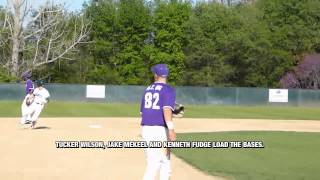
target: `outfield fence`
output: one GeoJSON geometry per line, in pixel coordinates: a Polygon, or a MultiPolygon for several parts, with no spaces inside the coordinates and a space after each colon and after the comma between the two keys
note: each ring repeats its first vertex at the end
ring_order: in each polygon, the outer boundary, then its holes
{"type": "MultiPolygon", "coordinates": [[[[262,88],[244,88],[206,87],[175,87],[177,95],[177,102],[185,104],[221,105],[270,105],[293,106],[320,106],[320,90],[314,90],[290,89],[283,91],[286,93],[283,102],[270,102],[270,89],[262,88]]],[[[100,91],[94,92],[96,91],[90,92],[94,95],[97,93],[103,93],[103,97],[96,98],[88,97],[88,85],[68,84],[47,84],[46,87],[49,91],[51,95],[51,100],[58,101],[95,101],[109,103],[139,103],[145,86],[102,85],[100,85],[100,91]]],[[[0,84],[0,100],[22,100],[24,97],[24,84],[0,84]]],[[[280,93],[284,90],[277,90],[276,93],[280,93]]]]}

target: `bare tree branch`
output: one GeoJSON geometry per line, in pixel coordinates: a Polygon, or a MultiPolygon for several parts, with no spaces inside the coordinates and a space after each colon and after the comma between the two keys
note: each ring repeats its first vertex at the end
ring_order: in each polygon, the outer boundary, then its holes
{"type": "Polygon", "coordinates": [[[55,6],[49,3],[50,0],[46,0],[46,5],[42,6],[35,12],[30,3],[30,0],[7,0],[7,6],[5,12],[2,30],[4,32],[9,33],[8,38],[2,38],[0,35],[0,46],[11,45],[11,57],[7,59],[1,59],[0,64],[6,67],[10,71],[13,76],[18,76],[23,70],[37,67],[57,61],[62,60],[73,60],[70,55],[77,52],[77,45],[88,43],[87,41],[90,29],[90,23],[86,20],[84,15],[67,13],[65,12],[64,7],[59,5],[55,6]]]}
{"type": "Polygon", "coordinates": [[[33,59],[33,63],[31,64],[35,64],[37,59],[39,47],[40,39],[41,41],[41,35],[37,40],[35,52],[35,54],[33,59]]]}
{"type": "Polygon", "coordinates": [[[34,67],[36,67],[46,64],[51,63],[58,60],[58,59],[63,58],[65,57],[63,56],[67,53],[73,48],[87,36],[89,34],[86,34],[79,36],[77,40],[66,49],[64,49],[66,50],[59,55],[60,56],[55,57],[50,60],[48,60],[38,63],[34,64],[34,67]]]}

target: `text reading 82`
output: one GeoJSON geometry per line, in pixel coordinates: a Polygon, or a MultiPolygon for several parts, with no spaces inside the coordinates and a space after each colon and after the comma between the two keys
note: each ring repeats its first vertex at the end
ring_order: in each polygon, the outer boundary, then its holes
{"type": "Polygon", "coordinates": [[[156,109],[160,109],[160,106],[158,105],[159,99],[159,93],[154,93],[148,92],[145,94],[144,101],[144,107],[148,109],[150,108],[158,110],[156,109]]]}

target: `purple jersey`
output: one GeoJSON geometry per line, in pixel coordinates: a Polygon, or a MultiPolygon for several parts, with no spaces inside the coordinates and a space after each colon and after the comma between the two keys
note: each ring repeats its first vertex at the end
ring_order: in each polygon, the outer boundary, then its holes
{"type": "Polygon", "coordinates": [[[173,111],[175,102],[176,94],[174,88],[166,84],[162,83],[154,83],[148,87],[145,91],[142,98],[140,111],[142,114],[142,120],[141,125],[154,126],[164,126],[166,127],[165,119],[164,118],[163,109],[164,107],[168,107],[172,109],[173,111]]]}
{"type": "Polygon", "coordinates": [[[28,94],[30,90],[31,89],[35,88],[33,87],[33,83],[32,80],[28,79],[27,78],[25,86],[25,90],[26,94],[28,94]]]}

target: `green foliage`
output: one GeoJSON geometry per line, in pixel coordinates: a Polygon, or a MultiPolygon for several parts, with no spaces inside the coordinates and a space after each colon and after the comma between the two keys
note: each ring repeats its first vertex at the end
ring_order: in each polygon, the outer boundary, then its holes
{"type": "Polygon", "coordinates": [[[239,39],[231,47],[235,46],[236,47],[230,54],[233,52],[238,52],[233,57],[238,60],[234,63],[236,67],[235,76],[233,80],[234,84],[238,86],[247,86],[270,87],[277,87],[280,79],[283,74],[294,65],[293,57],[291,53],[285,50],[275,47],[272,41],[272,32],[268,28],[265,22],[260,20],[262,15],[256,7],[252,6],[240,6],[236,11],[243,25],[239,30],[242,33],[237,33],[236,37],[231,39],[239,39]],[[238,34],[243,36],[241,37],[237,36],[238,34]]]}
{"type": "Polygon", "coordinates": [[[5,69],[1,68],[0,69],[0,82],[10,82],[16,80],[16,78],[11,76],[10,75],[5,69]]]}
{"type": "Polygon", "coordinates": [[[200,3],[195,6],[189,22],[187,34],[188,44],[184,47],[186,68],[186,74],[183,84],[189,85],[216,86],[239,86],[278,87],[280,78],[294,66],[302,54],[314,51],[319,47],[319,27],[320,23],[319,18],[319,8],[314,8],[320,2],[311,0],[305,1],[292,0],[286,1],[273,1],[261,0],[254,4],[245,4],[229,7],[214,3],[200,3]]]}
{"type": "Polygon", "coordinates": [[[112,69],[107,66],[101,65],[97,65],[87,73],[87,82],[91,83],[95,83],[98,84],[102,82],[108,82],[108,84],[119,84],[123,81],[121,81],[121,77],[119,76],[118,72],[112,69]]]}
{"type": "Polygon", "coordinates": [[[185,49],[187,69],[187,73],[185,79],[185,84],[209,86],[217,85],[232,86],[253,86],[272,87],[276,86],[282,74],[293,65],[290,54],[280,49],[274,49],[271,39],[271,33],[264,22],[259,20],[261,14],[255,6],[241,5],[229,8],[215,3],[207,4],[199,4],[194,8],[194,12],[189,22],[188,43],[185,49]]]}
{"type": "Polygon", "coordinates": [[[118,2],[110,0],[106,0],[98,3],[97,6],[93,4],[87,9],[92,19],[93,26],[91,38],[94,42],[92,45],[91,49],[93,53],[95,65],[99,66],[90,74],[91,80],[93,75],[98,73],[98,68],[109,75],[99,75],[102,76],[107,76],[111,78],[93,78],[94,82],[99,81],[99,83],[145,84],[145,78],[148,77],[148,59],[143,52],[147,45],[145,42],[149,37],[151,25],[150,9],[146,5],[143,0],[122,0],[118,2]],[[114,80],[111,79],[115,76],[121,76],[121,82],[118,77],[114,80]]]}
{"type": "Polygon", "coordinates": [[[208,4],[198,4],[194,9],[189,22],[188,21],[187,36],[187,44],[184,50],[186,57],[186,75],[184,81],[185,84],[190,85],[200,85],[204,86],[223,85],[227,85],[232,75],[233,69],[226,58],[223,57],[221,53],[226,50],[226,45],[224,44],[227,40],[229,35],[235,30],[239,23],[233,18],[237,17],[232,13],[232,10],[216,3],[210,3],[208,4]]]}
{"type": "Polygon", "coordinates": [[[300,55],[307,52],[314,51],[315,47],[319,47],[320,39],[319,37],[320,33],[320,21],[319,23],[320,15],[320,1],[316,0],[289,0],[285,1],[275,0],[259,0],[258,7],[262,10],[263,16],[261,19],[267,23],[268,27],[272,34],[272,38],[271,39],[275,47],[281,49],[291,52],[294,55],[300,55]]]}
{"type": "Polygon", "coordinates": [[[149,59],[144,58],[143,50],[147,44],[144,42],[149,38],[149,34],[151,30],[151,18],[150,9],[145,5],[143,0],[121,0],[119,3],[118,15],[119,17],[119,31],[118,42],[120,47],[120,51],[117,55],[117,58],[115,62],[117,64],[116,68],[119,73],[123,78],[125,84],[144,84],[147,77],[149,71],[148,67],[149,59]]]}
{"type": "Polygon", "coordinates": [[[156,51],[154,58],[153,64],[160,63],[165,63],[169,65],[170,73],[169,81],[171,80],[175,83],[179,83],[181,80],[184,68],[184,62],[185,56],[183,52],[183,46],[185,45],[186,37],[186,23],[188,20],[191,13],[191,6],[189,3],[182,1],[156,1],[155,5],[154,20],[154,44],[156,51]]]}
{"type": "MultiPolygon", "coordinates": [[[[303,55],[314,52],[320,52],[320,7],[320,0],[258,0],[253,3],[244,3],[225,5],[213,2],[199,2],[195,4],[182,0],[158,0],[154,1],[138,0],[101,0],[84,6],[84,12],[91,20],[90,44],[77,47],[77,51],[70,53],[68,57],[78,60],[77,62],[52,63],[44,68],[39,76],[48,76],[52,82],[96,83],[107,84],[133,84],[143,85],[148,84],[152,81],[151,66],[158,63],[165,63],[169,65],[170,71],[169,82],[175,85],[220,86],[278,87],[281,77],[296,66],[303,55]]],[[[78,23],[79,17],[70,15],[67,19],[72,21],[61,25],[60,29],[65,29],[78,23]]],[[[2,47],[1,59],[6,59],[10,46],[2,47]]],[[[28,49],[34,49],[36,42],[28,44],[28,49]]],[[[5,30],[2,39],[8,39],[5,30]]],[[[26,50],[24,57],[30,56],[26,50]]],[[[65,37],[72,37],[72,34],[66,34],[65,37]]],[[[3,16],[0,12],[0,23],[3,16]]],[[[44,44],[48,42],[40,42],[44,44]]]]}
{"type": "Polygon", "coordinates": [[[95,64],[104,64],[109,65],[109,59],[114,56],[117,51],[118,53],[118,48],[115,43],[117,38],[116,34],[118,27],[116,20],[116,6],[112,0],[106,0],[104,1],[100,1],[98,5],[93,4],[87,7],[86,11],[92,22],[92,27],[90,39],[95,43],[90,44],[90,49],[95,60],[95,64]]]}
{"type": "MultiPolygon", "coordinates": [[[[185,57],[182,51],[185,33],[184,32],[184,24],[188,19],[191,9],[190,4],[176,1],[164,2],[166,1],[159,1],[155,3],[147,3],[142,0],[123,0],[117,1],[106,0],[98,3],[98,6],[92,4],[88,9],[88,11],[93,22],[93,27],[91,37],[94,42],[91,48],[94,58],[95,65],[101,69],[101,65],[106,66],[106,69],[111,69],[115,70],[106,72],[107,73],[117,74],[121,77],[121,81],[114,81],[114,83],[129,84],[145,84],[150,83],[151,76],[150,67],[157,63],[168,63],[171,72],[170,78],[173,84],[179,81],[180,74],[183,70],[185,57]]],[[[110,83],[110,81],[99,82],[102,83],[110,83]]]]}

